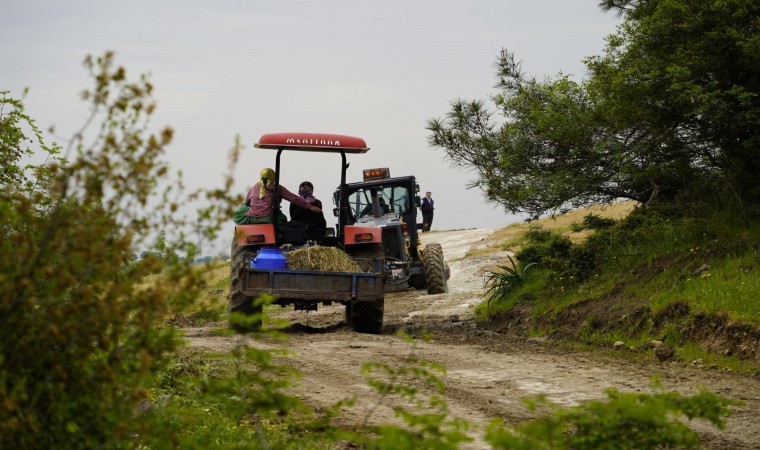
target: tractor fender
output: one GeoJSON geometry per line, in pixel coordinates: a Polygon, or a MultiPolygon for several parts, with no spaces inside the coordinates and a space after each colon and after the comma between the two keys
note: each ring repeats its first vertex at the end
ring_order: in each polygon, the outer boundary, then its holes
{"type": "Polygon", "coordinates": [[[382,243],[382,227],[378,226],[360,226],[348,225],[344,227],[344,246],[348,247],[352,245],[374,243],[382,243]]]}
{"type": "Polygon", "coordinates": [[[276,245],[274,224],[249,224],[247,225],[235,225],[235,236],[238,246],[257,245],[257,246],[270,245],[276,245]]]}

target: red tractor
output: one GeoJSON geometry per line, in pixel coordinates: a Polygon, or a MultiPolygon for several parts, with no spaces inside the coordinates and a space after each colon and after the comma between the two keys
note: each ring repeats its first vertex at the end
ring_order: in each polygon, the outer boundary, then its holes
{"type": "MultiPolygon", "coordinates": [[[[346,306],[346,322],[357,332],[380,333],[383,323],[385,270],[381,227],[347,223],[343,218],[349,216],[348,196],[345,189],[347,162],[346,155],[366,153],[369,149],[363,139],[351,136],[319,133],[277,133],[263,135],[254,146],[261,149],[276,150],[275,192],[278,192],[281,169],[281,155],[295,151],[314,153],[329,153],[341,155],[341,178],[336,200],[339,220],[335,229],[315,231],[307,224],[292,221],[280,226],[274,221],[270,224],[236,225],[231,249],[230,313],[261,313],[261,305],[254,299],[263,294],[274,296],[274,303],[282,306],[293,305],[296,310],[317,310],[319,304],[328,305],[336,302],[346,306]],[[278,249],[282,247],[296,249],[305,245],[312,245],[338,247],[358,263],[362,272],[328,272],[261,267],[251,262],[265,249],[278,249]]],[[[279,214],[280,199],[274,198],[274,218],[279,214]]]]}
{"type": "Polygon", "coordinates": [[[447,281],[450,275],[449,266],[445,263],[441,245],[436,243],[421,245],[418,232],[422,228],[422,224],[417,222],[417,209],[420,204],[419,187],[414,176],[391,177],[389,168],[376,168],[363,170],[363,181],[344,185],[334,193],[334,203],[339,206],[347,196],[348,208],[335,208],[341,223],[358,226],[376,226],[381,228],[386,272],[386,292],[410,288],[419,289],[426,289],[429,294],[439,294],[448,292],[447,281]]]}

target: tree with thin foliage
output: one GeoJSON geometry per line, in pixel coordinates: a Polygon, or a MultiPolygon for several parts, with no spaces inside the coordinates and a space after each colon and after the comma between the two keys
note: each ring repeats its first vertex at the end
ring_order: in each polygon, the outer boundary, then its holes
{"type": "MultiPolygon", "coordinates": [[[[147,77],[131,83],[124,69],[115,65],[111,52],[99,58],[88,57],[84,64],[94,79],[94,88],[81,94],[90,106],[91,116],[65,147],[45,144],[42,132],[24,110],[23,101],[5,92],[0,100],[0,154],[4,160],[0,184],[0,332],[0,448],[132,448],[135,433],[134,408],[145,396],[145,386],[176,343],[171,329],[160,326],[170,306],[189,301],[197,294],[198,275],[186,264],[149,257],[133,262],[132,251],[141,241],[163,229],[183,229],[177,198],[183,198],[180,179],[159,191],[159,182],[168,178],[168,167],[162,156],[174,133],[169,127],[151,134],[149,120],[154,110],[152,86],[147,77]],[[163,271],[163,283],[145,283],[147,274],[163,271]]],[[[172,248],[193,254],[193,245],[184,245],[181,234],[172,248]]],[[[215,228],[214,218],[224,215],[207,210],[208,227],[215,228]]],[[[206,195],[221,198],[222,189],[206,195]]]]}
{"type": "Polygon", "coordinates": [[[526,76],[514,54],[504,49],[497,59],[498,92],[492,96],[495,113],[481,101],[455,100],[445,118],[428,120],[431,146],[443,149],[452,163],[474,170],[477,175],[471,186],[483,189],[488,199],[500,204],[511,213],[527,213],[532,219],[544,214],[620,199],[631,199],[643,204],[655,200],[677,205],[685,214],[693,213],[702,202],[720,203],[730,199],[750,216],[760,214],[760,169],[759,164],[760,132],[756,125],[760,120],[760,21],[760,4],[738,0],[720,2],[675,0],[608,0],[599,4],[604,10],[617,12],[624,20],[615,34],[608,36],[605,54],[584,60],[591,76],[578,82],[563,74],[540,80],[526,76]]]}

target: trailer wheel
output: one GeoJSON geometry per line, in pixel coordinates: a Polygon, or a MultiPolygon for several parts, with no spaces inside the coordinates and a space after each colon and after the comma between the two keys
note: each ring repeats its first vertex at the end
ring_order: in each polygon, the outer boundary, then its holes
{"type": "Polygon", "coordinates": [[[443,252],[440,244],[427,244],[423,253],[423,261],[425,277],[428,294],[439,294],[448,292],[447,283],[447,272],[443,257],[443,252]]]}
{"type": "Polygon", "coordinates": [[[345,323],[350,326],[352,326],[352,317],[351,308],[352,302],[347,302],[345,305],[345,323]]]}
{"type": "MultiPolygon", "coordinates": [[[[245,296],[242,292],[242,281],[239,276],[240,270],[257,253],[248,247],[238,245],[237,240],[233,237],[231,248],[230,281],[230,297],[229,310],[230,314],[235,313],[242,313],[248,315],[257,315],[258,319],[254,324],[252,328],[257,329],[261,328],[262,323],[261,316],[263,309],[262,305],[254,305],[254,297],[245,296]]],[[[236,327],[231,321],[230,326],[236,327]]]]}
{"type": "Polygon", "coordinates": [[[384,299],[373,301],[357,301],[351,302],[346,305],[346,316],[347,322],[355,332],[364,333],[378,334],[382,331],[384,307],[384,299]]]}

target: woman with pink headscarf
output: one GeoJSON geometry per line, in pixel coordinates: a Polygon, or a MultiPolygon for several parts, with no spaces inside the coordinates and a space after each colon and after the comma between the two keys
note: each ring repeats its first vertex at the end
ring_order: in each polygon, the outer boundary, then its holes
{"type": "MultiPolygon", "coordinates": [[[[275,173],[273,169],[269,168],[264,168],[260,173],[260,180],[251,187],[246,196],[245,203],[248,207],[247,213],[240,215],[236,214],[236,223],[240,224],[273,223],[272,217],[274,213],[273,203],[275,194],[275,173]]],[[[284,187],[280,185],[278,191],[279,197],[308,210],[314,213],[321,213],[321,209],[308,203],[307,201],[292,193],[284,187]]],[[[277,219],[279,224],[287,222],[287,218],[280,210],[277,219]]]]}

